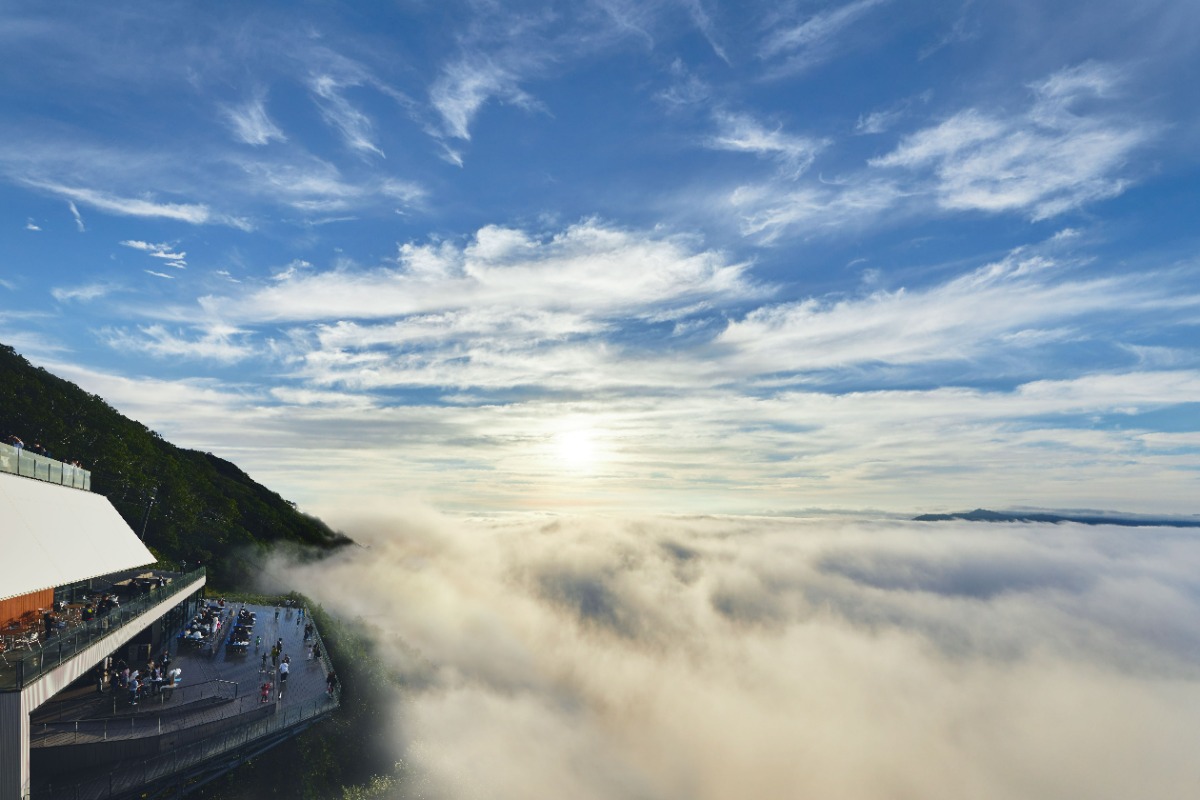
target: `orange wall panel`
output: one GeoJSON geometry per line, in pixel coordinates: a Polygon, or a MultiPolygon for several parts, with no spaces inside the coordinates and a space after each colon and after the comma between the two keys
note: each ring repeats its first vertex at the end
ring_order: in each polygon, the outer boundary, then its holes
{"type": "MultiPolygon", "coordinates": [[[[0,601],[0,630],[7,630],[10,623],[21,618],[25,614],[31,611],[36,614],[39,608],[48,609],[53,606],[54,598],[54,589],[50,588],[0,601]]],[[[38,623],[42,623],[39,618],[38,623]]]]}

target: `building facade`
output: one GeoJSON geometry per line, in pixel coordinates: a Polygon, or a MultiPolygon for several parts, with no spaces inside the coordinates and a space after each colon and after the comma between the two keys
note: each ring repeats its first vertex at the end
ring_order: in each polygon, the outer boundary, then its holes
{"type": "Polygon", "coordinates": [[[154,649],[165,634],[160,620],[183,614],[202,595],[205,579],[203,569],[185,573],[146,569],[156,559],[103,496],[89,492],[90,477],[83,471],[40,457],[30,464],[30,456],[0,444],[0,635],[0,800],[22,800],[29,797],[31,784],[30,715],[54,696],[92,671],[99,663],[137,642],[154,649]],[[96,601],[107,596],[110,603],[103,612],[95,611],[96,601]]]}

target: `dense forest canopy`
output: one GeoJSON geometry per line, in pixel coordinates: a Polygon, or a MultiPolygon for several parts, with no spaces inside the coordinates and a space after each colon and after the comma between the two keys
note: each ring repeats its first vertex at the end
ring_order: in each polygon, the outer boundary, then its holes
{"type": "Polygon", "coordinates": [[[204,564],[210,571],[210,581],[222,587],[246,585],[256,569],[258,557],[269,545],[287,542],[316,553],[351,542],[317,518],[299,512],[292,503],[251,479],[235,465],[212,454],[177,447],[139,423],[120,414],[99,397],[30,363],[10,347],[0,344],[0,438],[14,433],[28,444],[39,442],[58,460],[77,461],[92,472],[92,491],[106,495],[131,528],[143,535],[148,546],[164,560],[204,564]]]}

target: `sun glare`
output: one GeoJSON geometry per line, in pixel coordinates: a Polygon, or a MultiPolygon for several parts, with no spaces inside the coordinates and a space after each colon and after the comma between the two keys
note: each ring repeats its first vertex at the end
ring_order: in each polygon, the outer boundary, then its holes
{"type": "Polygon", "coordinates": [[[598,451],[595,432],[585,428],[565,431],[557,434],[554,441],[556,456],[561,463],[572,470],[581,471],[589,470],[595,466],[598,456],[598,451]]]}

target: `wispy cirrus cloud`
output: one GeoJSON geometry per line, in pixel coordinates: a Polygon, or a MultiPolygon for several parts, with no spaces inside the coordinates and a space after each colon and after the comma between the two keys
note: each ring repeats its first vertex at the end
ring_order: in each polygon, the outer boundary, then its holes
{"type": "MultiPolygon", "coordinates": [[[[120,245],[143,252],[148,256],[163,261],[167,266],[182,270],[187,269],[186,252],[176,251],[173,245],[166,243],[151,243],[139,240],[124,240],[119,243],[120,245]]],[[[146,269],[147,273],[158,277],[167,278],[174,277],[157,271],[146,269]]]]}
{"type": "Polygon", "coordinates": [[[511,11],[487,4],[475,4],[472,9],[474,16],[458,40],[458,52],[444,63],[429,89],[429,102],[439,121],[428,129],[441,145],[443,158],[461,167],[463,151],[446,140],[470,141],[472,127],[480,111],[493,101],[533,112],[548,111],[543,103],[524,87],[529,82],[546,78],[557,68],[627,42],[630,36],[654,48],[656,28],[666,20],[676,18],[681,9],[717,57],[729,65],[730,59],[723,39],[725,26],[715,20],[720,11],[705,0],[659,0],[634,4],[621,0],[605,0],[586,4],[572,13],[537,11],[511,11]]]}
{"type": "Polygon", "coordinates": [[[833,9],[822,11],[807,17],[802,22],[791,24],[775,24],[763,40],[759,50],[759,58],[771,64],[770,72],[775,75],[793,74],[804,71],[837,56],[837,36],[873,9],[884,4],[890,0],[856,0],[833,9]]]}
{"type": "Polygon", "coordinates": [[[910,192],[895,181],[863,176],[838,182],[811,181],[797,185],[793,182],[768,182],[741,185],[719,199],[719,207],[734,211],[742,233],[764,244],[770,244],[793,233],[818,234],[864,227],[878,220],[883,213],[896,207],[910,192]]]}
{"type": "Polygon", "coordinates": [[[1121,194],[1129,182],[1121,173],[1133,151],[1156,135],[1153,123],[1103,114],[1084,115],[1075,111],[1084,101],[1108,98],[1119,87],[1119,75],[1109,65],[1085,64],[1057,72],[1030,87],[1034,100],[1026,112],[1006,118],[974,109],[961,111],[935,126],[910,134],[891,152],[870,161],[872,168],[898,168],[924,175],[940,206],[948,210],[1017,211],[1027,213],[1035,220],[1051,217],[1088,203],[1121,194]]]}
{"type": "Polygon", "coordinates": [[[68,207],[76,226],[77,230],[81,233],[86,232],[86,227],[83,219],[77,207],[73,201],[68,201],[68,207]]]}
{"type": "Polygon", "coordinates": [[[431,103],[441,117],[446,136],[470,141],[470,127],[474,118],[484,104],[493,99],[527,109],[540,108],[537,101],[520,87],[521,71],[519,67],[524,58],[504,57],[505,63],[480,55],[473,55],[447,65],[429,90],[431,103]]]}
{"type": "Polygon", "coordinates": [[[714,116],[718,131],[704,142],[711,149],[750,153],[775,160],[780,166],[780,170],[784,177],[797,178],[807,170],[821,149],[828,145],[828,141],[798,136],[784,132],[781,125],[767,127],[750,115],[742,113],[718,112],[714,116]]]}
{"type": "Polygon", "coordinates": [[[373,122],[367,114],[348,100],[345,95],[346,90],[361,84],[358,80],[330,74],[317,74],[310,77],[308,85],[324,121],[339,132],[347,145],[357,152],[384,157],[384,153],[376,142],[373,122]]]}
{"type": "Polygon", "coordinates": [[[248,160],[240,159],[235,162],[246,176],[245,190],[264,199],[284,204],[307,214],[325,214],[356,211],[377,206],[381,202],[393,202],[404,208],[420,205],[429,192],[418,182],[375,174],[355,178],[349,177],[333,163],[310,156],[288,159],[266,160],[262,159],[248,160]]]}
{"type": "Polygon", "coordinates": [[[166,261],[168,266],[186,270],[186,252],[176,251],[172,244],[164,243],[153,243],[137,240],[124,240],[119,243],[123,246],[144,252],[149,256],[166,261]]]}
{"type": "Polygon", "coordinates": [[[732,64],[725,48],[720,41],[719,26],[713,21],[711,11],[707,8],[702,0],[682,0],[684,6],[696,27],[703,35],[716,55],[727,64],[732,64]]]}
{"type": "MultiPolygon", "coordinates": [[[[446,159],[457,164],[462,157],[458,149],[444,142],[448,139],[466,142],[471,139],[471,128],[479,112],[492,101],[534,112],[546,111],[544,104],[524,88],[524,83],[547,76],[555,65],[564,65],[632,36],[654,43],[650,30],[661,9],[655,4],[631,4],[607,0],[580,9],[579,13],[561,14],[544,9],[515,11],[488,4],[475,4],[472,9],[473,17],[458,37],[456,52],[443,63],[429,89],[429,102],[440,121],[429,133],[444,143],[446,159]]],[[[705,14],[704,6],[693,0],[682,0],[694,24],[702,26],[705,14]]],[[[715,39],[709,38],[711,47],[718,48],[715,39]]]]}
{"type": "Polygon", "coordinates": [[[217,323],[193,329],[187,333],[156,324],[140,326],[135,330],[120,328],[108,328],[100,333],[107,345],[117,349],[145,354],[157,358],[205,359],[225,363],[233,363],[244,359],[253,354],[254,350],[242,341],[246,332],[225,324],[217,323]]]}
{"type": "Polygon", "coordinates": [[[173,203],[123,196],[106,191],[74,186],[38,179],[25,179],[20,182],[30,187],[51,193],[111,214],[124,216],[171,219],[197,225],[210,224],[221,224],[242,229],[249,229],[249,223],[242,219],[212,212],[205,203],[173,203]]]}
{"type": "Polygon", "coordinates": [[[902,115],[902,111],[889,109],[873,112],[860,116],[853,131],[858,134],[878,134],[886,131],[893,126],[902,115]]]}
{"type": "Polygon", "coordinates": [[[814,298],[792,303],[763,306],[734,321],[719,336],[717,341],[736,347],[733,362],[757,374],[875,365],[934,364],[943,360],[978,360],[994,349],[1008,353],[1025,343],[1035,347],[1044,343],[1047,330],[1058,338],[1062,326],[1119,312],[1159,314],[1192,313],[1200,306],[1200,295],[1162,288],[1139,277],[1093,279],[1057,276],[1063,266],[1044,256],[1020,252],[954,279],[922,290],[879,291],[862,297],[824,301],[814,298]]]}
{"type": "MultiPolygon", "coordinates": [[[[1026,87],[1025,108],[1007,115],[972,107],[957,111],[939,123],[905,135],[891,151],[868,160],[863,168],[816,181],[765,181],[743,184],[726,193],[720,204],[737,212],[742,232],[767,244],[800,232],[808,234],[878,222],[886,211],[890,220],[965,211],[1026,214],[1033,220],[1047,219],[1122,193],[1134,178],[1129,161],[1160,133],[1160,125],[1104,104],[1118,99],[1122,78],[1114,67],[1091,62],[1056,72],[1026,87]]],[[[861,132],[893,124],[897,118],[876,119],[860,118],[861,132]]]]}
{"type": "Polygon", "coordinates": [[[102,191],[33,180],[26,182],[33,187],[66,197],[72,201],[86,204],[103,211],[125,216],[158,217],[177,220],[195,224],[206,224],[214,219],[208,207],[202,204],[161,203],[145,199],[124,197],[102,191]]]}
{"type": "Polygon", "coordinates": [[[891,130],[913,111],[913,107],[917,102],[928,103],[932,98],[932,92],[926,91],[913,97],[907,98],[883,108],[866,113],[860,115],[854,127],[854,133],[860,135],[877,135],[891,130]]]}
{"type": "Polygon", "coordinates": [[[235,136],[244,143],[259,146],[266,145],[273,141],[285,142],[287,138],[267,113],[265,93],[258,93],[239,106],[226,106],[223,110],[226,118],[235,136]]]}
{"type": "Polygon", "coordinates": [[[73,287],[56,287],[51,289],[51,294],[58,302],[87,302],[104,297],[118,290],[118,287],[110,283],[96,282],[73,287]]]}

